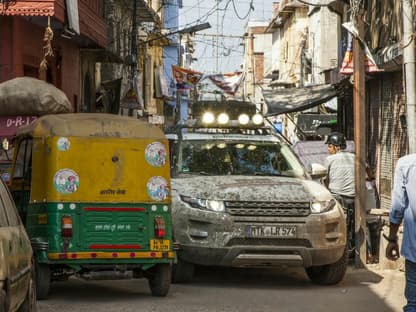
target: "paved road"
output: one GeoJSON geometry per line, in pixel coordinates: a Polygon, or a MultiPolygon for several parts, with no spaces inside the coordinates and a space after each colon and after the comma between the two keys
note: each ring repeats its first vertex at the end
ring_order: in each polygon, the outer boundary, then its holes
{"type": "Polygon", "coordinates": [[[172,285],[169,295],[164,298],[156,298],[151,296],[146,279],[117,281],[86,281],[75,279],[54,284],[49,299],[45,301],[39,301],[39,312],[57,311],[62,312],[86,311],[90,312],[111,311],[151,311],[157,312],[190,311],[194,312],[217,311],[237,312],[252,311],[292,311],[323,312],[330,311],[343,312],[400,311],[404,303],[403,293],[404,281],[404,273],[399,271],[358,270],[350,268],[343,282],[336,286],[324,287],[311,284],[302,270],[298,269],[276,269],[272,270],[199,268],[196,273],[196,280],[190,284],[178,284],[172,285]]]}

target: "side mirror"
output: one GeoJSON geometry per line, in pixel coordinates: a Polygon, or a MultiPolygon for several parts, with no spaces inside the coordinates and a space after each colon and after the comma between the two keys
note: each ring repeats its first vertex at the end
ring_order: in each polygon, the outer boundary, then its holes
{"type": "Polygon", "coordinates": [[[310,172],[312,179],[319,179],[327,175],[327,171],[326,167],[318,163],[312,163],[311,166],[311,170],[310,172]]]}

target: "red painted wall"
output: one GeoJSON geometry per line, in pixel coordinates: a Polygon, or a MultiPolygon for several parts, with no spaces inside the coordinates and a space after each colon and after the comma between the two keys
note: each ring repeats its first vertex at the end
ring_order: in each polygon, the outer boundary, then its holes
{"type": "Polygon", "coordinates": [[[43,40],[44,28],[34,24],[21,17],[0,16],[0,82],[22,76],[30,76],[51,82],[59,88],[63,90],[75,108],[78,104],[80,97],[80,70],[79,49],[77,45],[71,41],[60,37],[56,33],[53,40],[52,46],[55,51],[55,56],[49,59],[49,66],[48,73],[44,72],[39,72],[39,65],[43,57],[43,40]]]}

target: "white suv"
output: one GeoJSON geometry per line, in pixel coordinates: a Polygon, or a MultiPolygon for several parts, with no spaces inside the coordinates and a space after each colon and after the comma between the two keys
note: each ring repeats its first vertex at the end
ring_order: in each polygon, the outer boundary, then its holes
{"type": "Polygon", "coordinates": [[[7,188],[0,179],[0,312],[10,311],[31,312],[36,311],[36,294],[34,276],[34,268],[31,244],[24,227],[19,216],[13,200],[7,188]]]}
{"type": "Polygon", "coordinates": [[[311,280],[320,284],[335,284],[342,280],[347,268],[346,235],[345,217],[341,206],[324,186],[312,180],[289,146],[280,138],[265,130],[259,131],[210,131],[206,129],[188,129],[179,136],[175,134],[168,134],[171,148],[172,178],[172,210],[174,239],[178,247],[178,259],[173,271],[173,282],[180,282],[192,280],[194,265],[212,265],[242,267],[267,267],[279,265],[303,266],[311,280]]]}

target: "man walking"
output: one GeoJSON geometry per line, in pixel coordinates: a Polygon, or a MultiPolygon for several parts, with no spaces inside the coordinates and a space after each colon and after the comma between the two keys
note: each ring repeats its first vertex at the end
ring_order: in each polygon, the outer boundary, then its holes
{"type": "Polygon", "coordinates": [[[397,234],[400,225],[403,220],[404,231],[401,252],[405,259],[405,274],[406,278],[405,295],[407,303],[403,310],[406,312],[416,312],[416,154],[412,154],[400,158],[397,163],[394,176],[394,183],[392,195],[392,205],[389,216],[390,224],[389,236],[382,235],[389,241],[386,250],[386,257],[391,260],[395,261],[400,257],[399,253],[398,238],[397,234]]]}

